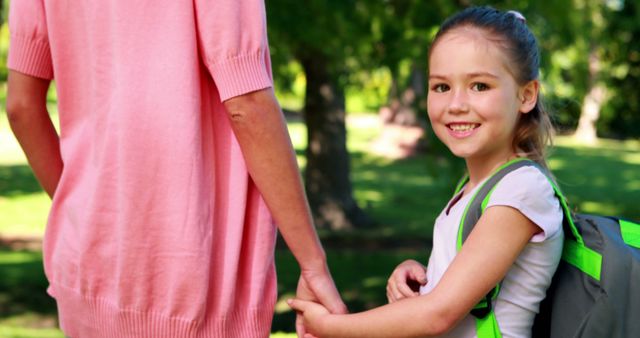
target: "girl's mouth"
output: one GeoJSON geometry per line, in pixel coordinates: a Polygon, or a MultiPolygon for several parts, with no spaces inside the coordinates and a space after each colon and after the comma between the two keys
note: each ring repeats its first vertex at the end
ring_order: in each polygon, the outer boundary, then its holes
{"type": "Polygon", "coordinates": [[[456,137],[465,137],[470,135],[481,125],[478,123],[450,123],[446,125],[452,135],[456,137]]]}

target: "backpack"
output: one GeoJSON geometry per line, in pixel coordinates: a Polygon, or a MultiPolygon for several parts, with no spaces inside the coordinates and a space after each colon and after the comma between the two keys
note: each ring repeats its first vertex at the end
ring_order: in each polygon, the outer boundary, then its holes
{"type": "MultiPolygon", "coordinates": [[[[640,224],[618,218],[581,214],[572,215],[564,196],[546,169],[529,159],[515,159],[498,168],[477,190],[463,213],[458,231],[457,247],[458,251],[481,216],[497,183],[507,174],[524,166],[534,166],[544,173],[555,192],[564,213],[563,226],[565,237],[562,258],[534,322],[532,338],[619,338],[640,337],[640,224]]],[[[470,313],[476,318],[477,338],[495,338],[502,337],[491,305],[501,290],[498,283],[470,313]]],[[[456,195],[468,180],[465,175],[456,188],[456,195]]]]}

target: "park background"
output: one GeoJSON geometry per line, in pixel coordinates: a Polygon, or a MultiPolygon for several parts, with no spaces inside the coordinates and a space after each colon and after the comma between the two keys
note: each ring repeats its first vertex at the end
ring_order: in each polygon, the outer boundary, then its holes
{"type": "MultiPolygon", "coordinates": [[[[451,194],[454,182],[463,174],[463,162],[452,157],[429,130],[425,108],[427,53],[430,41],[444,18],[466,6],[488,4],[501,9],[516,9],[523,13],[539,41],[542,54],[541,77],[544,97],[558,131],[548,162],[574,209],[585,212],[640,219],[640,1],[618,0],[499,1],[343,0],[267,0],[268,25],[276,91],[286,115],[318,229],[337,285],[351,312],[384,304],[386,279],[396,264],[409,257],[426,262],[430,251],[432,223],[451,194]]],[[[47,284],[42,270],[41,241],[50,201],[33,176],[10,130],[5,113],[8,37],[7,14],[10,0],[0,0],[0,217],[0,337],[64,337],[57,328],[55,304],[44,292],[47,284]]],[[[281,241],[276,252],[279,300],[273,325],[273,337],[292,336],[294,315],[282,301],[294,294],[298,271],[295,261],[281,241]]],[[[48,101],[52,118],[57,121],[56,92],[53,84],[48,101]]]]}

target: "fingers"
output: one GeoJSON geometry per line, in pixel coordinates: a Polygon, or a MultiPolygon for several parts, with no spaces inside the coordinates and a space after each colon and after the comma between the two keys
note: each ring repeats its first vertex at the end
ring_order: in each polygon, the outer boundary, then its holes
{"type": "Polygon", "coordinates": [[[310,302],[298,299],[287,299],[287,304],[294,310],[299,312],[304,313],[307,307],[310,302]]]}
{"type": "Polygon", "coordinates": [[[406,279],[399,279],[393,278],[388,281],[387,288],[387,297],[390,303],[397,301],[401,299],[406,298],[417,296],[419,293],[411,289],[407,284],[406,279]]]}
{"type": "Polygon", "coordinates": [[[302,276],[300,280],[299,287],[301,286],[309,293],[313,296],[306,299],[316,300],[327,308],[332,314],[344,314],[348,313],[347,307],[342,300],[338,292],[332,279],[328,273],[324,274],[320,274],[313,276],[302,276]]]}
{"type": "Polygon", "coordinates": [[[320,301],[331,313],[338,314],[345,314],[348,312],[346,306],[342,300],[331,278],[327,276],[327,280],[321,284],[321,289],[316,291],[316,295],[317,294],[320,301]]]}
{"type": "Polygon", "coordinates": [[[425,285],[427,283],[426,270],[424,266],[418,263],[416,264],[411,266],[411,271],[410,269],[411,277],[411,278],[417,282],[421,285],[425,285]]]}
{"type": "Polygon", "coordinates": [[[419,287],[427,283],[426,274],[426,268],[421,264],[413,260],[407,260],[396,267],[389,279],[387,285],[387,298],[390,303],[400,300],[400,299],[412,297],[419,295],[419,287]]]}
{"type": "Polygon", "coordinates": [[[298,337],[306,337],[306,329],[304,325],[304,321],[303,314],[304,310],[301,309],[300,306],[304,307],[304,305],[300,305],[300,302],[294,299],[288,299],[287,302],[290,307],[297,312],[296,317],[295,325],[296,329],[296,333],[298,337]]]}
{"type": "Polygon", "coordinates": [[[304,337],[306,333],[306,330],[303,323],[303,318],[301,314],[297,312],[295,324],[296,329],[296,333],[298,337],[304,337]]]}

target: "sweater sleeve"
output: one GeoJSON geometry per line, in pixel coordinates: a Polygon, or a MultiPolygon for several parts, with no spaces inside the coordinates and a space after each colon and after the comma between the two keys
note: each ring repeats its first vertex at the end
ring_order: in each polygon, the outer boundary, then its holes
{"type": "Polygon", "coordinates": [[[263,0],[195,0],[195,9],[201,56],[217,86],[222,101],[250,92],[271,87],[272,82],[270,61],[266,31],[266,19],[265,6],[263,0]]]}
{"type": "Polygon", "coordinates": [[[52,79],[54,75],[46,21],[44,5],[42,0],[20,0],[10,2],[9,19],[10,43],[7,68],[32,76],[45,79],[52,79]]]}

